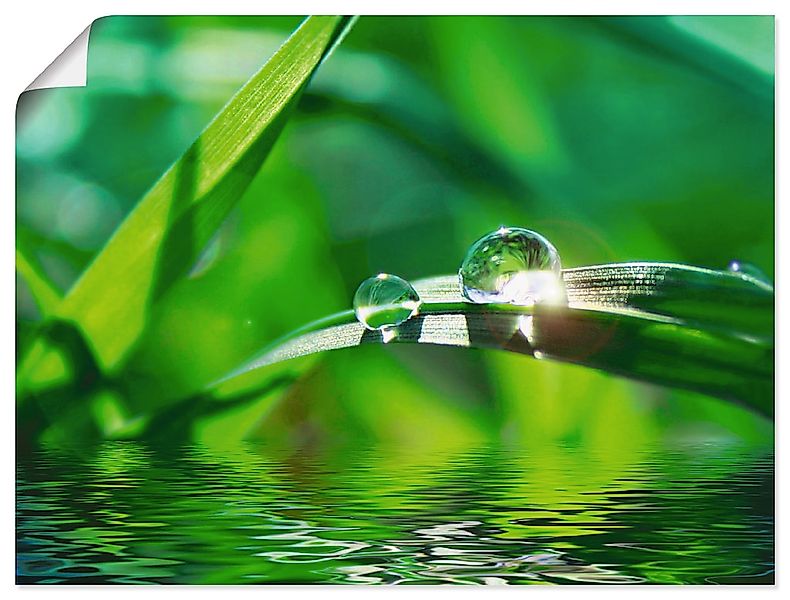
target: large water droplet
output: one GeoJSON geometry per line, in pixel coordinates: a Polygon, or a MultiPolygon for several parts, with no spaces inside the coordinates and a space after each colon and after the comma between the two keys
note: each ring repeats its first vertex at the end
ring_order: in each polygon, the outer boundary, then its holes
{"type": "Polygon", "coordinates": [[[357,318],[368,330],[383,330],[389,327],[396,326],[406,321],[417,313],[421,304],[420,297],[409,282],[395,275],[383,273],[362,281],[356,292],[353,301],[354,310],[357,318]]]}
{"type": "Polygon", "coordinates": [[[539,303],[562,304],[566,302],[565,290],[561,274],[560,256],[555,248],[545,237],[531,230],[515,227],[500,227],[499,229],[484,236],[471,245],[458,272],[464,297],[475,303],[507,303],[519,305],[530,305],[539,303]]]}

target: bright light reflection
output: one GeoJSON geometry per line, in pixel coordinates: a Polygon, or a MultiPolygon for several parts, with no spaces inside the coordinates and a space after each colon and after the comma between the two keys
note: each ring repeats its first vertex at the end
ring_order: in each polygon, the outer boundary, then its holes
{"type": "Polygon", "coordinates": [[[382,340],[384,344],[388,343],[397,337],[397,329],[390,327],[385,327],[381,329],[382,340]]]}
{"type": "Polygon", "coordinates": [[[519,330],[531,346],[534,342],[534,330],[533,315],[522,315],[518,317],[518,326],[519,330]]]}
{"type": "Polygon", "coordinates": [[[551,271],[533,270],[535,271],[522,271],[515,274],[509,274],[509,278],[502,287],[503,297],[513,304],[523,306],[531,306],[538,303],[552,305],[563,305],[567,303],[565,289],[561,277],[551,271]]]}

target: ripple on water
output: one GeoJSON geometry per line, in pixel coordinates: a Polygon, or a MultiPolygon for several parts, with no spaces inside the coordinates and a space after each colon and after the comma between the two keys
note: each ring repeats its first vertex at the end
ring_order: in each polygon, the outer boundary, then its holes
{"type": "Polygon", "coordinates": [[[370,449],[330,453],[284,452],[252,444],[219,454],[197,446],[165,450],[131,442],[108,442],[94,449],[45,449],[18,458],[17,507],[17,579],[19,583],[467,583],[490,584],[551,583],[773,583],[773,456],[769,451],[727,447],[652,448],[616,462],[575,448],[547,448],[539,452],[488,447],[451,454],[430,456],[370,449]]]}

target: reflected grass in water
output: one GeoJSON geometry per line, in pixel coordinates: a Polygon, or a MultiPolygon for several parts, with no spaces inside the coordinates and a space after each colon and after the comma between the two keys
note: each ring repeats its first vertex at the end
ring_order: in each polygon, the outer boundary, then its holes
{"type": "Polygon", "coordinates": [[[537,450],[488,447],[451,453],[394,452],[376,448],[336,451],[284,451],[250,443],[224,452],[196,446],[165,450],[134,442],[109,442],[91,449],[49,449],[19,455],[17,491],[17,582],[22,583],[367,583],[773,583],[773,456],[769,450],[719,445],[657,447],[624,456],[597,455],[574,447],[548,447],[537,450]]]}

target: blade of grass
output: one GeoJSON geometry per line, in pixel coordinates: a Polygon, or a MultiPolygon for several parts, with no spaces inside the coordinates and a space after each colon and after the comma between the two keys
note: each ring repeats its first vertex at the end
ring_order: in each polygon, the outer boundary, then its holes
{"type": "MultiPolygon", "coordinates": [[[[735,56],[723,48],[695,37],[672,24],[669,17],[641,16],[621,16],[617,17],[596,17],[598,23],[613,33],[617,34],[634,46],[651,51],[660,56],[691,66],[700,72],[714,77],[750,95],[764,106],[773,103],[774,91],[773,76],[756,68],[753,64],[735,56]]],[[[757,18],[756,17],[729,17],[730,19],[739,18],[757,18]]],[[[723,17],[706,17],[712,19],[723,17]]]]}
{"type": "Polygon", "coordinates": [[[16,249],[16,270],[28,286],[43,318],[45,318],[54,313],[61,301],[62,296],[60,292],[56,287],[31,259],[18,247],[16,249]]]}
{"type": "MultiPolygon", "coordinates": [[[[401,73],[395,72],[388,75],[397,81],[396,89],[360,104],[357,99],[363,91],[360,82],[332,82],[333,86],[316,84],[305,96],[300,108],[302,118],[324,118],[328,115],[349,115],[385,130],[412,147],[435,160],[455,176],[463,178],[480,185],[495,187],[515,199],[529,196],[529,183],[523,174],[518,173],[490,152],[473,136],[463,131],[448,114],[444,105],[432,96],[430,91],[401,73]],[[417,103],[413,102],[414,97],[430,99],[417,103]]],[[[386,64],[381,68],[386,71],[386,64]]]]}
{"type": "MultiPolygon", "coordinates": [[[[150,308],[193,264],[200,252],[257,172],[314,72],[350,28],[353,18],[321,16],[308,18],[263,67],[241,89],[218,114],[198,138],[142,199],[56,309],[57,319],[74,323],[86,338],[102,370],[109,373],[118,368],[126,354],[145,328],[150,308]]],[[[46,384],[62,372],[56,366],[64,360],[42,339],[35,344],[20,368],[18,386],[46,384]]]]}
{"type": "Polygon", "coordinates": [[[508,305],[480,305],[463,302],[456,276],[444,276],[414,282],[424,302],[420,315],[393,329],[388,336],[364,328],[349,310],[304,327],[269,347],[247,363],[214,385],[218,389],[231,384],[247,373],[289,359],[328,350],[351,347],[366,343],[416,343],[478,348],[494,348],[583,365],[640,380],[697,391],[743,404],[764,415],[773,414],[773,337],[772,333],[773,311],[773,290],[768,284],[742,276],[680,265],[649,263],[633,263],[569,269],[563,272],[569,299],[568,307],[519,307],[508,305]],[[754,312],[753,319],[737,318],[737,312],[754,312]],[[732,320],[721,317],[734,312],[732,320]]]}

